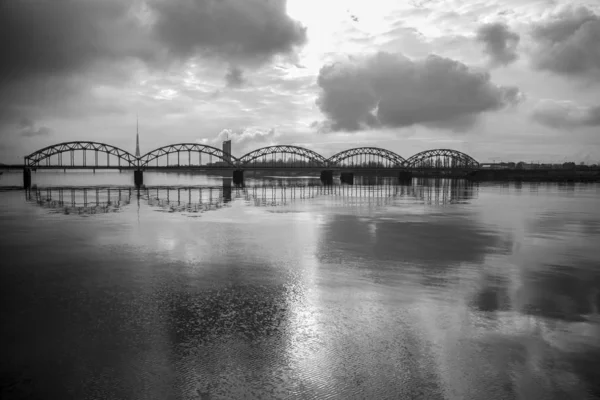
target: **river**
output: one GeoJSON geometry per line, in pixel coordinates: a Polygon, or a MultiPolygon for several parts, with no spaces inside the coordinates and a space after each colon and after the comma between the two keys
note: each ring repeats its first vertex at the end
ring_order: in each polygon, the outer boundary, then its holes
{"type": "Polygon", "coordinates": [[[600,394],[600,184],[514,183],[470,183],[463,181],[413,179],[413,183],[400,185],[389,179],[356,180],[354,185],[324,187],[312,177],[248,179],[243,189],[221,178],[188,174],[147,173],[142,190],[133,189],[131,173],[47,173],[34,175],[32,190],[7,189],[20,183],[21,175],[5,173],[0,179],[0,278],[2,326],[0,330],[2,398],[63,399],[587,399],[600,394]]]}

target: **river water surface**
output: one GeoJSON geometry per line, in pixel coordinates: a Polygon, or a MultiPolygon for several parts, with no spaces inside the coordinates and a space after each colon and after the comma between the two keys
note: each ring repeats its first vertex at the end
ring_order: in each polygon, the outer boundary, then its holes
{"type": "MultiPolygon", "coordinates": [[[[41,399],[562,399],[589,399],[600,394],[600,184],[503,183],[473,185],[463,181],[417,180],[403,186],[386,179],[356,180],[354,186],[322,187],[317,178],[270,178],[247,180],[245,188],[232,187],[229,180],[197,175],[145,174],[145,189],[134,189],[130,174],[68,173],[35,173],[33,190],[0,190],[1,397],[41,399]]],[[[0,180],[5,186],[18,185],[21,175],[4,173],[0,180]]]]}

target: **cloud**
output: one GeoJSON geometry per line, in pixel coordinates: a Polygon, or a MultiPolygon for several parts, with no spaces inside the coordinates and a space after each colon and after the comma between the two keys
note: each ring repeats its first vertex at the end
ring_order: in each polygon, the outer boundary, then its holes
{"type": "Polygon", "coordinates": [[[0,15],[0,50],[4,59],[0,66],[0,73],[3,77],[15,80],[37,76],[59,75],[85,69],[94,61],[140,54],[136,50],[135,20],[131,12],[131,7],[122,2],[114,0],[98,1],[81,1],[69,0],[47,1],[32,1],[4,3],[0,15]]]}
{"type": "Polygon", "coordinates": [[[596,106],[582,106],[570,101],[543,100],[538,103],[532,113],[532,118],[539,123],[556,129],[565,128],[588,127],[600,126],[600,105],[596,106]]]}
{"type": "Polygon", "coordinates": [[[278,135],[274,129],[265,130],[257,127],[248,127],[246,128],[237,130],[231,129],[224,129],[213,139],[209,141],[205,139],[197,140],[203,144],[207,144],[221,149],[222,142],[226,140],[232,140],[232,153],[238,156],[240,156],[249,151],[254,150],[264,145],[270,145],[278,135]]]}
{"type": "Polygon", "coordinates": [[[48,135],[53,132],[51,129],[43,126],[36,129],[33,121],[27,118],[22,118],[18,125],[20,135],[25,137],[29,137],[44,136],[48,135]]]}
{"type": "Polygon", "coordinates": [[[3,61],[0,65],[0,119],[16,123],[22,114],[34,115],[37,108],[47,105],[55,106],[62,101],[79,93],[85,92],[91,81],[103,83],[129,74],[121,68],[98,68],[130,56],[143,57],[145,47],[138,40],[135,19],[130,7],[117,0],[97,1],[79,1],[71,0],[43,1],[3,2],[0,6],[0,52],[3,61]],[[89,79],[81,79],[86,73],[89,79]]]}
{"type": "Polygon", "coordinates": [[[286,14],[286,0],[152,0],[147,3],[155,18],[154,31],[157,38],[163,43],[170,53],[182,57],[187,57],[199,51],[222,57],[228,61],[243,62],[262,62],[277,54],[292,54],[295,48],[304,44],[307,38],[306,28],[286,14]]]}
{"type": "Polygon", "coordinates": [[[517,60],[518,56],[516,49],[520,40],[519,34],[512,32],[506,24],[500,23],[488,23],[480,26],[477,32],[476,40],[484,45],[484,52],[489,55],[492,66],[507,65],[517,60]]]}
{"type": "Polygon", "coordinates": [[[164,74],[182,66],[199,56],[210,62],[225,62],[248,67],[267,63],[276,55],[292,56],[296,48],[306,42],[306,28],[286,15],[286,0],[147,0],[124,2],[117,0],[41,0],[35,1],[4,2],[0,3],[0,52],[3,61],[0,65],[0,122],[17,123],[22,115],[38,120],[48,115],[56,116],[105,105],[97,103],[96,87],[126,88],[142,70],[164,74]]]}
{"type": "Polygon", "coordinates": [[[460,62],[434,55],[414,61],[401,54],[393,54],[380,52],[369,57],[351,58],[347,61],[334,63],[323,66],[319,73],[318,84],[322,90],[316,104],[329,120],[331,131],[355,131],[368,128],[381,127],[406,127],[419,124],[440,128],[459,129],[469,129],[475,122],[478,115],[484,112],[498,110],[519,101],[520,93],[516,87],[505,87],[492,84],[489,73],[473,71],[460,62]]]}
{"type": "Polygon", "coordinates": [[[334,131],[332,122],[330,121],[314,121],[310,124],[310,128],[311,128],[315,131],[320,134],[323,133],[329,133],[334,131]]]}
{"type": "Polygon", "coordinates": [[[62,74],[83,70],[98,60],[121,60],[132,57],[140,59],[150,64],[164,58],[164,53],[186,59],[204,51],[209,54],[245,60],[264,61],[277,54],[287,54],[306,42],[306,29],[298,22],[291,19],[286,13],[286,0],[148,0],[135,5],[117,0],[41,0],[36,2],[25,1],[2,5],[3,10],[0,14],[0,50],[3,56],[3,62],[0,66],[1,76],[17,79],[39,75],[62,74]]]}
{"type": "Polygon", "coordinates": [[[536,47],[532,56],[533,65],[538,69],[551,71],[558,74],[576,76],[600,73],[600,16],[585,7],[574,8],[570,7],[563,9],[558,13],[539,23],[533,25],[532,34],[536,47]]]}
{"type": "Polygon", "coordinates": [[[238,87],[242,86],[245,82],[245,79],[243,75],[243,71],[239,68],[234,66],[230,66],[230,67],[226,75],[225,74],[225,79],[228,87],[238,87]]]}

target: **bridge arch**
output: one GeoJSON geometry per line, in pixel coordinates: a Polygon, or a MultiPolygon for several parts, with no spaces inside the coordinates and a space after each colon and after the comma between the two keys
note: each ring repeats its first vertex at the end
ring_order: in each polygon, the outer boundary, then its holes
{"type": "Polygon", "coordinates": [[[254,166],[263,165],[266,167],[296,167],[300,166],[309,167],[325,167],[328,161],[321,155],[309,149],[297,146],[289,145],[275,145],[261,148],[250,152],[239,158],[239,162],[240,166],[254,166]],[[280,155],[288,158],[277,158],[280,155]]]}
{"type": "Polygon", "coordinates": [[[359,148],[354,148],[342,151],[330,157],[327,161],[330,166],[342,166],[346,165],[360,168],[363,167],[377,167],[384,168],[399,167],[403,166],[406,160],[401,156],[394,152],[382,148],[374,147],[361,147],[359,148]]]}
{"type": "MultiPolygon", "coordinates": [[[[31,167],[38,166],[42,160],[50,161],[50,157],[57,154],[60,166],[74,166],[74,160],[73,153],[71,153],[71,162],[68,164],[62,164],[62,154],[68,152],[83,151],[83,166],[86,166],[86,151],[92,151],[106,153],[107,156],[112,155],[117,157],[120,165],[121,159],[127,163],[127,166],[133,166],[137,165],[137,158],[132,154],[124,150],[114,146],[98,142],[78,141],[73,142],[65,142],[45,147],[32,153],[25,157],[25,164],[31,167]]],[[[98,160],[96,156],[96,165],[98,160]]]]}
{"type": "MultiPolygon", "coordinates": [[[[150,166],[150,162],[156,160],[157,164],[159,158],[166,156],[167,158],[167,166],[174,166],[169,164],[169,155],[172,154],[177,153],[177,165],[179,165],[181,160],[180,154],[187,152],[189,165],[203,165],[201,155],[205,154],[212,158],[213,156],[222,162],[224,166],[235,166],[238,160],[230,154],[226,154],[220,149],[207,145],[195,143],[181,143],[177,144],[172,144],[155,149],[143,155],[139,159],[139,163],[140,167],[150,166]],[[191,153],[198,153],[198,164],[192,164],[191,153]]],[[[210,162],[206,165],[219,166],[215,163],[210,162]]]]}
{"type": "Polygon", "coordinates": [[[460,151],[449,149],[434,149],[432,150],[428,150],[415,154],[405,161],[406,166],[413,168],[435,168],[442,169],[465,168],[475,168],[479,167],[479,163],[472,157],[460,151]]]}

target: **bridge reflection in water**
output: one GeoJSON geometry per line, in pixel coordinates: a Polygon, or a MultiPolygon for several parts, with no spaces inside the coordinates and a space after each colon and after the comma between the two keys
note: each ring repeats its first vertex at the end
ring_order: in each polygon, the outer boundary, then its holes
{"type": "Polygon", "coordinates": [[[42,207],[47,208],[54,212],[63,212],[66,214],[74,213],[81,214],[90,214],[116,212],[130,203],[135,189],[128,187],[49,187],[45,188],[33,187],[35,188],[25,190],[26,200],[37,204],[42,207]]]}
{"type": "Polygon", "coordinates": [[[222,186],[160,186],[136,188],[131,187],[36,187],[26,190],[26,200],[57,213],[72,214],[93,214],[118,212],[135,201],[141,201],[159,211],[190,213],[199,213],[220,209],[237,200],[256,207],[276,207],[316,199],[325,199],[328,205],[336,207],[355,206],[375,207],[389,205],[395,203],[407,203],[443,206],[468,202],[477,196],[477,184],[469,180],[423,178],[414,180],[409,184],[394,184],[381,178],[373,178],[370,185],[368,179],[356,185],[323,185],[307,181],[303,183],[277,180],[256,183],[244,186],[231,186],[231,179],[225,179],[222,186]]]}

